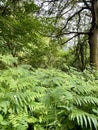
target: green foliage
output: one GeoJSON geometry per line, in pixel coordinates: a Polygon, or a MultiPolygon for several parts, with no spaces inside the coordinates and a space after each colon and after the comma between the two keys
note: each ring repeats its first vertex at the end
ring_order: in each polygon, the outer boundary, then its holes
{"type": "Polygon", "coordinates": [[[0,15],[0,54],[3,55],[12,55],[13,57],[17,57],[19,61],[19,64],[29,64],[32,66],[36,68],[41,67],[45,68],[46,67],[57,67],[60,65],[63,58],[60,52],[62,50],[59,45],[57,40],[51,40],[51,38],[48,38],[48,34],[50,37],[51,32],[52,32],[57,29],[53,26],[54,18],[44,18],[40,16],[38,18],[37,15],[39,8],[33,1],[15,1],[16,3],[9,1],[5,1],[5,2],[2,6],[1,10],[0,11],[3,12],[5,8],[5,12],[8,9],[10,13],[7,14],[7,11],[3,16],[1,12],[0,15]],[[5,7],[6,5],[10,8],[5,7]]]}
{"type": "MultiPolygon", "coordinates": [[[[88,72],[87,71],[83,73],[71,70],[69,75],[65,73],[56,71],[54,69],[54,73],[53,71],[51,73],[53,72],[54,76],[53,75],[52,79],[58,78],[56,77],[60,76],[60,81],[58,80],[54,80],[54,84],[55,83],[52,88],[53,89],[49,89],[47,94],[44,99],[45,99],[44,101],[47,107],[48,113],[47,118],[48,116],[48,128],[50,129],[54,129],[59,130],[59,129],[63,130],[64,129],[68,130],[73,129],[73,130],[78,129],[83,129],[81,130],[88,129],[95,129],[97,130],[98,126],[98,112],[97,114],[98,98],[97,94],[98,86],[98,80],[95,80],[95,77],[93,73],[92,74],[88,72]],[[88,75],[92,77],[89,80],[87,76],[88,75]],[[59,85],[58,83],[59,81],[59,85]],[[72,72],[74,73],[71,73],[72,72]]],[[[97,76],[98,78],[98,75],[96,75],[97,76]]]]}
{"type": "MultiPolygon", "coordinates": [[[[0,5],[0,130],[25,130],[29,129],[32,130],[97,130],[98,128],[98,72],[89,68],[89,69],[82,72],[77,71],[76,69],[68,66],[74,66],[83,70],[88,62],[88,49],[86,49],[88,41],[86,36],[80,39],[76,51],[77,58],[75,59],[74,50],[69,48],[65,49],[65,46],[62,47],[62,43],[67,40],[65,37],[61,38],[59,36],[60,29],[62,28],[64,22],[62,23],[63,18],[59,19],[55,22],[55,18],[52,16],[47,14],[43,18],[44,9],[39,15],[38,12],[41,9],[34,2],[30,0],[26,1],[22,0],[21,1],[13,0],[1,0],[0,5]],[[85,42],[85,47],[81,45],[85,42]],[[59,37],[55,38],[55,34],[59,37]],[[54,36],[51,38],[50,36],[54,36]]],[[[53,10],[50,9],[47,13],[51,14],[53,10]]],[[[54,5],[55,9],[57,8],[58,2],[54,5]]]]}
{"type": "Polygon", "coordinates": [[[16,63],[18,62],[17,57],[13,57],[12,55],[0,55],[1,68],[4,67],[2,68],[6,67],[10,67],[14,64],[18,64],[16,63]]]}
{"type": "MultiPolygon", "coordinates": [[[[17,66],[17,67],[12,66],[9,67],[0,71],[0,129],[7,130],[13,129],[14,130],[25,130],[30,129],[39,130],[37,129],[44,130],[48,130],[52,129],[57,130],[68,130],[72,129],[73,130],[77,129],[84,130],[89,130],[87,129],[93,130],[98,128],[98,108],[97,110],[98,104],[98,95],[97,97],[98,89],[98,73],[88,71],[80,72],[77,71],[73,69],[75,68],[68,69],[66,73],[60,70],[49,68],[51,69],[32,69],[31,66],[26,65],[17,66]]],[[[14,59],[12,61],[10,56],[7,57],[10,57],[9,64],[13,63],[14,59]]],[[[4,62],[5,61],[5,57],[2,56],[2,61],[4,62]]],[[[8,66],[8,62],[4,63],[8,66]]]]}
{"type": "MultiPolygon", "coordinates": [[[[0,128],[3,129],[13,129],[24,130],[28,128],[28,124],[30,123],[38,125],[41,123],[45,114],[44,112],[46,111],[44,105],[40,102],[42,95],[43,97],[43,91],[46,89],[42,88],[40,90],[38,83],[36,82],[38,82],[33,73],[34,72],[30,72],[28,69],[24,69],[24,67],[19,67],[15,68],[10,68],[7,70],[0,71],[0,114],[1,112],[0,119],[0,128]]],[[[34,126],[35,128],[35,125],[34,126]]]]}

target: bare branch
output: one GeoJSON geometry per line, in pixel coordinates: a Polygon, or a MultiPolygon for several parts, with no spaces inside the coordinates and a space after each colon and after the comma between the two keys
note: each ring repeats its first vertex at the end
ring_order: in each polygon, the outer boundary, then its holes
{"type": "Polygon", "coordinates": [[[63,45],[68,42],[74,38],[78,36],[78,34],[75,35],[67,40],[68,41],[63,42],[62,45],[63,45]]]}
{"type": "Polygon", "coordinates": [[[72,40],[74,38],[81,35],[89,35],[89,32],[67,32],[69,33],[64,33],[65,35],[72,34],[76,34],[74,36],[70,38],[66,41],[61,44],[63,45],[68,42],[72,40]]]}
{"type": "Polygon", "coordinates": [[[87,9],[87,7],[82,7],[79,11],[75,12],[72,16],[69,17],[65,25],[60,32],[64,30],[66,27],[69,21],[74,17],[85,9],[87,9]]]}
{"type": "Polygon", "coordinates": [[[91,11],[92,10],[90,6],[89,5],[86,0],[83,0],[83,1],[87,8],[91,11]]]}
{"type": "Polygon", "coordinates": [[[71,32],[66,32],[58,34],[56,37],[59,37],[63,35],[75,34],[78,35],[89,35],[89,32],[83,32],[73,31],[69,31],[71,32]]]}
{"type": "Polygon", "coordinates": [[[69,34],[75,34],[82,35],[87,34],[88,36],[89,32],[76,32],[72,31],[74,32],[70,32],[62,33],[66,35],[69,34]]]}

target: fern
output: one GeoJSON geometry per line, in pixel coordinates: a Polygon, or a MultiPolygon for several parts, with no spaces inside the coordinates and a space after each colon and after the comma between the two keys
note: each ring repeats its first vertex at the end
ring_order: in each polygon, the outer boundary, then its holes
{"type": "Polygon", "coordinates": [[[59,70],[53,69],[35,69],[29,70],[29,67],[23,66],[19,66],[10,68],[12,67],[0,71],[0,128],[6,130],[6,129],[21,130],[25,130],[31,125],[33,130],[34,129],[39,129],[46,130],[44,129],[65,130],[71,130],[69,129],[75,130],[75,128],[82,130],[87,129],[85,130],[92,129],[98,129],[98,108],[97,110],[98,104],[98,95],[97,97],[98,89],[98,80],[94,78],[94,77],[93,73],[90,81],[88,78],[90,75],[90,73],[86,74],[83,71],[83,73],[71,71],[66,73],[59,70]]]}
{"type": "Polygon", "coordinates": [[[46,111],[45,106],[41,103],[41,99],[45,91],[45,88],[41,87],[43,88],[40,89],[38,81],[34,74],[36,72],[31,72],[27,69],[20,67],[16,67],[18,68],[13,67],[5,70],[2,70],[0,74],[0,112],[4,118],[3,119],[0,123],[0,127],[4,129],[23,129],[23,130],[27,129],[29,122],[31,122],[33,126],[34,123],[40,124],[41,120],[43,121],[43,115],[45,115],[44,112],[46,111]],[[23,121],[23,118],[25,123],[21,123],[22,120],[23,121]],[[27,115],[26,119],[25,120],[24,118],[26,117],[23,115],[27,115]],[[36,122],[33,121],[34,117],[36,120],[36,122]],[[21,120],[19,118],[20,116],[20,112],[21,114],[21,120]],[[6,124],[7,126],[4,125],[6,124]],[[16,116],[17,115],[19,116],[16,116]]]}
{"type": "Polygon", "coordinates": [[[78,105],[82,106],[83,104],[86,105],[93,104],[94,105],[98,105],[98,98],[91,96],[78,96],[74,97],[74,102],[78,105]]]}
{"type": "Polygon", "coordinates": [[[86,113],[86,112],[79,109],[74,109],[70,115],[69,114],[69,119],[74,121],[76,119],[78,124],[82,126],[83,128],[85,126],[87,129],[89,124],[89,128],[92,128],[94,126],[96,130],[97,130],[98,125],[96,124],[98,124],[98,120],[97,116],[94,116],[96,115],[86,113]]]}
{"type": "MultiPolygon", "coordinates": [[[[52,124],[56,119],[55,125],[52,126],[56,129],[56,126],[58,126],[58,124],[60,124],[62,125],[58,128],[57,129],[65,129],[65,128],[69,130],[70,128],[69,129],[70,124],[74,124],[71,129],[74,129],[78,125],[80,128],[78,129],[93,129],[95,128],[97,130],[98,126],[97,110],[94,108],[97,108],[98,104],[98,98],[96,93],[95,95],[95,93],[98,88],[98,84],[97,79],[95,83],[94,77],[91,83],[88,79],[88,81],[86,81],[82,74],[83,73],[79,74],[80,78],[79,80],[77,75],[69,76],[69,74],[67,78],[65,78],[67,74],[61,73],[62,74],[64,79],[62,86],[58,86],[50,91],[48,93],[44,99],[46,99],[45,102],[46,106],[47,105],[49,117],[48,122],[51,122],[48,124],[52,124]],[[66,126],[64,125],[65,123],[66,125],[66,126]],[[73,80],[72,78],[73,76],[73,80]],[[67,83],[67,87],[66,85],[67,83]],[[94,111],[95,110],[97,111],[94,111]]],[[[56,74],[55,76],[57,76],[56,74]]]]}

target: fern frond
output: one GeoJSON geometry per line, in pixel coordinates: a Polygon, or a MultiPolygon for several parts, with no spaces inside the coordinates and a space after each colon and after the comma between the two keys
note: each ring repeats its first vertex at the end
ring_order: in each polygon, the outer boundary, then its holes
{"type": "Polygon", "coordinates": [[[96,130],[97,130],[98,124],[98,117],[92,114],[89,114],[84,111],[83,111],[79,109],[74,109],[70,115],[69,114],[69,119],[73,121],[75,121],[76,120],[79,126],[80,124],[82,128],[83,127],[85,126],[87,128],[88,127],[92,128],[94,126],[96,130]],[[89,127],[88,125],[89,123],[89,127]]]}
{"type": "Polygon", "coordinates": [[[98,105],[98,98],[91,96],[74,96],[74,103],[81,106],[86,104],[87,105],[91,105],[89,104],[93,105],[91,104],[95,105],[98,105]]]}

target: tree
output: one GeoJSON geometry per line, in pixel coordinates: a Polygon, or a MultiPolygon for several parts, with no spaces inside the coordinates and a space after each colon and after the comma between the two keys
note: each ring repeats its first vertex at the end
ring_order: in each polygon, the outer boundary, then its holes
{"type": "MultiPolygon", "coordinates": [[[[8,0],[6,1],[2,1],[0,4],[0,53],[2,58],[2,55],[6,55],[7,56],[6,60],[10,58],[8,58],[11,54],[13,57],[17,57],[19,61],[18,64],[28,64],[35,68],[41,67],[44,68],[51,66],[52,67],[56,67],[60,68],[61,65],[62,67],[62,55],[63,55],[61,51],[60,45],[57,40],[49,38],[47,38],[47,33],[49,36],[54,29],[54,27],[52,24],[54,19],[52,17],[52,19],[48,17],[47,18],[43,17],[37,17],[37,14],[40,8],[33,2],[35,1],[29,1],[20,0],[22,1],[12,0],[8,0]]],[[[4,68],[4,66],[1,62],[1,68],[4,68]]]]}
{"type": "Polygon", "coordinates": [[[40,22],[33,16],[35,11],[39,10],[38,9],[36,5],[32,2],[31,3],[22,1],[20,2],[15,0],[13,1],[9,0],[11,1],[3,1],[2,5],[1,3],[0,14],[0,41],[2,41],[0,45],[1,47],[1,54],[9,53],[13,55],[14,57],[18,55],[19,52],[23,51],[23,47],[25,46],[27,47],[32,41],[32,44],[37,44],[37,43],[40,38],[38,37],[40,29],[40,22]],[[39,26],[35,26],[36,23],[39,26]],[[28,8],[32,8],[31,10],[28,8]],[[31,14],[32,16],[32,17],[30,16],[31,14]]]}
{"type": "Polygon", "coordinates": [[[87,40],[89,45],[90,51],[90,65],[98,69],[98,0],[63,0],[52,0],[44,1],[42,0],[41,6],[43,7],[47,5],[49,7],[47,8],[46,6],[45,11],[50,17],[54,17],[53,16],[56,18],[55,25],[56,26],[59,28],[55,33],[56,33],[56,37],[61,38],[62,36],[69,35],[70,37],[68,40],[61,44],[63,44],[63,45],[68,42],[72,40],[72,39],[76,39],[76,43],[77,41],[77,37],[80,37],[80,39],[87,35],[87,40]]]}
{"type": "Polygon", "coordinates": [[[31,63],[33,67],[35,67],[39,65],[38,63],[42,64],[41,63],[42,57],[43,56],[45,52],[44,51],[46,46],[45,42],[41,41],[43,40],[42,30],[43,32],[44,25],[40,22],[42,21],[38,19],[35,14],[39,9],[39,7],[32,1],[27,0],[29,1],[20,0],[22,1],[14,0],[7,0],[3,1],[1,0],[0,3],[0,54],[3,55],[7,55],[11,54],[14,57],[18,57],[21,64],[21,60],[23,64],[31,63]]]}

